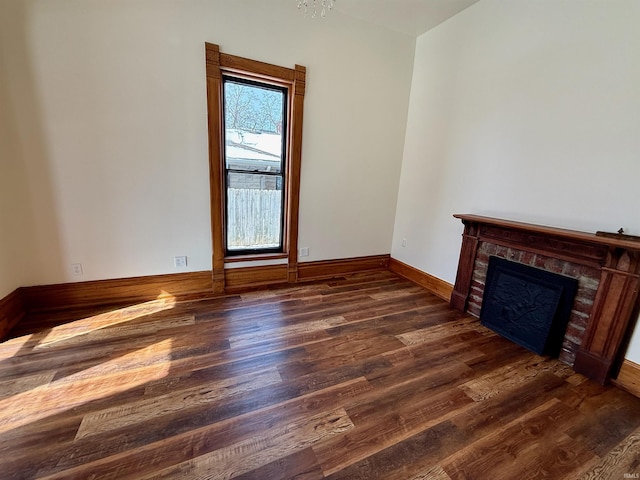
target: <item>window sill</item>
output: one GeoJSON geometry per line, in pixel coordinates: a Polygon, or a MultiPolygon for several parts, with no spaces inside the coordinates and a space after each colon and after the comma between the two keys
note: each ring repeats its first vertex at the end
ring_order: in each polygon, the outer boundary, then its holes
{"type": "Polygon", "coordinates": [[[280,259],[284,259],[288,258],[288,253],[284,252],[285,253],[269,253],[261,254],[243,255],[239,255],[229,256],[224,258],[224,263],[246,262],[249,261],[271,260],[280,259]]]}

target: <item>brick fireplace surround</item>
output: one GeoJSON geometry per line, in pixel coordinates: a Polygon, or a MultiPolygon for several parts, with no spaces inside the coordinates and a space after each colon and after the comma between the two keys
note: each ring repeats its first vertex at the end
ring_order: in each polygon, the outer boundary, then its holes
{"type": "Polygon", "coordinates": [[[489,257],[493,255],[578,279],[578,289],[572,308],[559,359],[572,366],[575,371],[603,384],[609,379],[631,323],[634,319],[640,284],[640,243],[620,237],[597,236],[593,234],[473,215],[453,215],[463,221],[464,230],[456,281],[451,299],[451,307],[479,317],[489,257]]]}

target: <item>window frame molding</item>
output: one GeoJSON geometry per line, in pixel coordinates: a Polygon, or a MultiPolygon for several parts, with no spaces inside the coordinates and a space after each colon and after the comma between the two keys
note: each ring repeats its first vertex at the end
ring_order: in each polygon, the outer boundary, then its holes
{"type": "Polygon", "coordinates": [[[283,253],[287,259],[287,279],[290,284],[298,281],[298,237],[300,178],[303,112],[306,78],[306,70],[304,66],[297,65],[292,69],[232,55],[221,52],[217,44],[205,43],[206,88],[207,96],[210,200],[211,216],[213,293],[221,293],[225,291],[225,263],[237,261],[258,261],[273,258],[273,253],[243,256],[225,257],[225,210],[223,92],[223,75],[227,75],[282,86],[288,90],[288,122],[285,167],[285,191],[283,240],[283,253]]]}

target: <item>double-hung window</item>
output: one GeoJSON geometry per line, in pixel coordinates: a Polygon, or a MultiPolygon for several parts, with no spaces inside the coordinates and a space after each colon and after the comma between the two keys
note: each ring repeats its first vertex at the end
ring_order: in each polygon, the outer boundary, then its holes
{"type": "Polygon", "coordinates": [[[286,88],[223,74],[224,132],[224,153],[225,211],[225,250],[227,256],[262,253],[283,253],[283,240],[286,172],[287,92],[286,88]]]}

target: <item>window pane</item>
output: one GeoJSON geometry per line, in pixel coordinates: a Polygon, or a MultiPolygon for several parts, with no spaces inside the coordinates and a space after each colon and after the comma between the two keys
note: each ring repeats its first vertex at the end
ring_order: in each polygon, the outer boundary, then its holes
{"type": "Polygon", "coordinates": [[[278,175],[265,175],[250,173],[243,173],[229,172],[227,178],[227,248],[230,252],[248,250],[278,248],[282,247],[282,216],[283,204],[282,177],[278,175]]]}
{"type": "Polygon", "coordinates": [[[225,146],[226,168],[236,170],[259,171],[280,173],[283,169],[283,114],[285,97],[283,91],[226,79],[224,83],[225,129],[225,146]]]}
{"type": "Polygon", "coordinates": [[[234,254],[259,250],[281,250],[284,200],[283,185],[285,135],[284,114],[286,102],[286,90],[279,87],[236,78],[224,77],[224,103],[226,194],[227,253],[234,254]]]}

